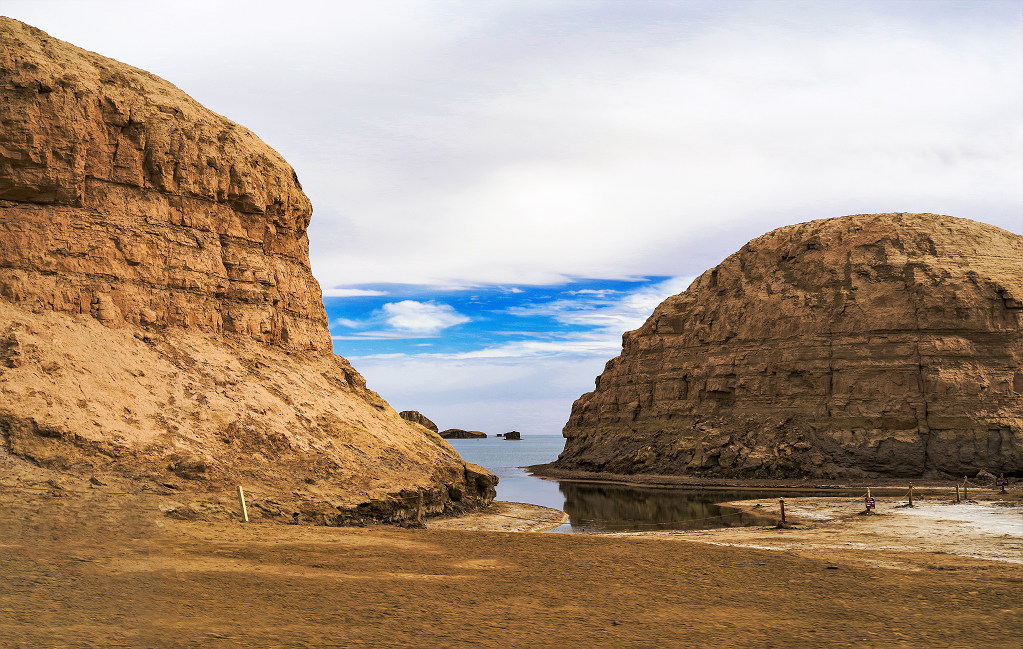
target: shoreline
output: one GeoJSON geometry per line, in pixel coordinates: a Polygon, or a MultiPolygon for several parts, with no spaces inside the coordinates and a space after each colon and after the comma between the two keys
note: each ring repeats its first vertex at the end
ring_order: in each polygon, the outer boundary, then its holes
{"type": "MultiPolygon", "coordinates": [[[[378,524],[356,527],[289,525],[266,520],[191,520],[177,517],[172,496],[37,491],[0,489],[6,515],[0,518],[0,596],[9,615],[0,616],[0,633],[13,646],[339,646],[675,646],[683,635],[713,646],[960,646],[1013,644],[1023,617],[1011,596],[1023,581],[1023,565],[1003,559],[1023,556],[1020,526],[978,532],[976,527],[995,519],[992,504],[948,506],[935,499],[931,508],[908,514],[879,497],[879,516],[853,516],[863,503],[857,498],[816,498],[849,511],[825,522],[800,522],[789,528],[764,527],[606,534],[542,534],[531,519],[562,520],[563,511],[499,500],[491,510],[446,520],[463,528],[438,529],[429,518],[425,530],[378,524]],[[516,533],[479,524],[488,521],[522,526],[516,533]],[[954,602],[955,624],[949,624],[949,602],[954,602]]],[[[785,498],[794,516],[815,499],[785,498]]],[[[1001,512],[1021,521],[1022,506],[1015,504],[1001,512]]],[[[778,500],[769,498],[760,509],[769,510],[778,500]]]]}
{"type": "MultiPolygon", "coordinates": [[[[830,483],[821,478],[735,478],[667,475],[655,474],[622,474],[559,469],[549,463],[521,467],[531,476],[558,481],[600,484],[615,484],[647,488],[666,489],[684,489],[714,491],[765,491],[818,492],[843,495],[869,488],[872,494],[888,496],[906,493],[911,483],[915,492],[938,493],[954,493],[956,485],[963,483],[955,479],[895,478],[883,478],[877,477],[836,480],[830,483]]],[[[987,491],[997,489],[987,483],[976,483],[966,475],[968,488],[987,491]]],[[[1021,483],[1014,481],[1017,490],[1021,483]]]]}

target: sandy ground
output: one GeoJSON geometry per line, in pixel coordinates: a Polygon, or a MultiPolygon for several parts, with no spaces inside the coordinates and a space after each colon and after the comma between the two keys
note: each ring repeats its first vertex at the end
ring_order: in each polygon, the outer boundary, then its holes
{"type": "MultiPolygon", "coordinates": [[[[508,647],[660,647],[665,646],[806,647],[929,647],[1022,646],[1023,638],[1023,567],[1002,554],[1019,553],[1019,530],[1002,533],[998,504],[945,506],[935,502],[910,513],[888,511],[881,502],[881,516],[857,517],[810,502],[792,502],[793,514],[819,513],[833,518],[786,529],[765,528],[635,536],[602,536],[439,529],[455,521],[430,521],[430,529],[344,528],[176,519],[171,495],[110,493],[109,487],[7,485],[0,479],[0,647],[508,647]],[[936,547],[925,542],[931,524],[957,532],[936,547]],[[907,528],[907,521],[916,521],[915,541],[880,542],[907,528]],[[976,520],[999,522],[977,534],[976,520]],[[969,543],[982,549],[947,553],[969,543]]],[[[460,522],[471,527],[529,524],[529,507],[501,503],[491,513],[460,522]]],[[[551,511],[534,511],[537,526],[553,523],[551,511]]]]}
{"type": "Polygon", "coordinates": [[[427,528],[433,530],[495,531],[506,532],[541,532],[553,529],[568,521],[568,515],[563,511],[530,504],[501,501],[495,501],[491,506],[481,512],[455,517],[429,519],[426,524],[427,528]]]}
{"type": "MultiPolygon", "coordinates": [[[[904,501],[888,501],[878,498],[874,514],[864,515],[864,502],[857,498],[786,498],[787,521],[794,523],[789,529],[741,528],[690,531],[683,533],[685,539],[730,546],[804,552],[811,551],[838,551],[870,561],[871,553],[884,553],[888,558],[903,553],[927,552],[1023,564],[1023,504],[1011,499],[993,499],[989,498],[955,504],[944,498],[916,498],[912,508],[904,501]]],[[[779,515],[779,502],[773,499],[736,502],[731,504],[745,510],[779,515]]],[[[906,569],[918,569],[908,564],[906,569]]]]}

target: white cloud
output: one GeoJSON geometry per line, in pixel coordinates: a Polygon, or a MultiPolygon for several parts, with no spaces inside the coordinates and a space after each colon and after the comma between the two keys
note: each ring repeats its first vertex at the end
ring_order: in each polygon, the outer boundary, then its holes
{"type": "Polygon", "coordinates": [[[331,321],[331,328],[341,327],[361,331],[333,335],[332,340],[363,340],[368,339],[393,340],[436,337],[442,330],[471,321],[470,317],[457,312],[451,305],[430,301],[403,300],[398,302],[387,302],[363,320],[339,317],[331,321]]]}
{"type": "Polygon", "coordinates": [[[435,334],[446,328],[469,322],[471,319],[459,313],[450,305],[434,302],[422,302],[411,300],[404,300],[399,302],[385,303],[382,307],[384,318],[388,325],[399,331],[422,334],[435,334]]]}
{"type": "MultiPolygon", "coordinates": [[[[1020,229],[1023,165],[1023,52],[1013,31],[988,24],[972,43],[917,22],[885,21],[862,8],[854,19],[824,21],[821,14],[786,21],[782,4],[779,16],[759,24],[744,19],[687,33],[687,37],[617,48],[614,33],[608,46],[582,50],[566,47],[535,68],[518,67],[503,83],[458,90],[436,110],[396,114],[388,134],[406,145],[402,159],[374,160],[380,179],[405,178],[408,193],[391,193],[360,176],[348,196],[368,218],[350,224],[369,241],[400,225],[398,236],[387,237],[399,265],[316,254],[317,269],[329,274],[365,273],[366,281],[381,275],[494,282],[556,282],[568,275],[592,277],[697,273],[719,261],[754,236],[791,222],[860,212],[933,211],[977,218],[1020,229]]],[[[329,224],[315,230],[331,237],[329,224]]]]}
{"type": "Polygon", "coordinates": [[[339,288],[324,289],[322,292],[323,297],[364,297],[385,296],[389,294],[386,291],[352,288],[339,288]]]}
{"type": "Polygon", "coordinates": [[[404,331],[370,330],[350,334],[332,335],[331,338],[336,341],[359,340],[405,340],[435,337],[435,334],[423,334],[404,331]]]}
{"type": "Polygon", "coordinates": [[[331,322],[331,326],[339,326],[351,329],[363,328],[363,327],[367,326],[367,321],[363,321],[347,318],[338,317],[331,322]]]}
{"type": "Polygon", "coordinates": [[[474,3],[403,0],[374,3],[309,0],[281,12],[273,2],[250,2],[242,15],[229,2],[139,4],[110,0],[117,22],[82,1],[5,0],[5,11],[73,42],[162,75],[216,111],[249,127],[282,153],[296,169],[316,208],[309,235],[314,272],[326,287],[381,282],[471,284],[559,283],[567,278],[696,274],[768,229],[798,221],[860,212],[931,211],[966,216],[1023,232],[1023,40],[1016,2],[656,2],[500,1],[474,3]]]}
{"type": "Polygon", "coordinates": [[[591,327],[591,332],[586,336],[600,336],[605,340],[616,340],[619,346],[622,332],[638,328],[650,315],[656,306],[667,297],[683,292],[695,278],[689,276],[670,278],[658,283],[644,286],[633,291],[617,291],[585,290],[570,292],[578,295],[577,299],[565,299],[532,305],[513,307],[507,310],[513,315],[526,316],[547,315],[564,324],[581,325],[591,327]]]}
{"type": "MultiPolygon", "coordinates": [[[[522,340],[460,352],[439,352],[416,354],[388,353],[354,356],[362,361],[371,360],[388,360],[413,358],[424,361],[462,361],[478,359],[497,360],[495,359],[518,360],[525,362],[537,362],[537,357],[600,355],[606,358],[617,354],[621,350],[620,333],[616,340],[603,335],[575,334],[560,340],[522,340]]],[[[334,340],[357,339],[361,336],[334,336],[334,340]]]]}
{"type": "Polygon", "coordinates": [[[483,430],[490,433],[503,432],[513,429],[532,434],[558,434],[568,417],[572,402],[584,391],[593,387],[593,380],[601,371],[608,357],[603,353],[588,355],[552,355],[537,363],[535,357],[524,363],[522,357],[489,358],[399,354],[367,356],[354,356],[349,358],[367,380],[370,388],[380,392],[395,409],[414,409],[424,413],[442,428],[456,427],[483,430]]]}

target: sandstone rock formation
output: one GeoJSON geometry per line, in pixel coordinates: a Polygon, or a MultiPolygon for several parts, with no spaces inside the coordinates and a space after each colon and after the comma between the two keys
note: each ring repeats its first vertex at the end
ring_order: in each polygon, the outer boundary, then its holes
{"type": "Polygon", "coordinates": [[[417,411],[402,411],[398,413],[402,419],[422,426],[435,433],[439,431],[438,426],[432,421],[417,411]]]}
{"type": "Polygon", "coordinates": [[[309,269],[307,228],[312,210],[292,167],[250,131],[204,108],[171,84],[148,73],[74,47],[20,22],[0,17],[0,395],[0,450],[46,468],[93,476],[99,474],[181,489],[215,491],[245,484],[254,512],[333,524],[362,517],[401,518],[411,509],[428,513],[478,507],[493,499],[495,478],[483,469],[465,463],[441,437],[401,419],[344,359],[333,355],[319,288],[309,269]]]}
{"type": "Polygon", "coordinates": [[[978,470],[1023,475],[1023,236],[965,219],[927,214],[854,215],[783,227],[754,240],[697,279],[684,293],[666,299],[640,329],[624,334],[622,355],[608,362],[593,391],[577,399],[565,429],[566,447],[555,468],[618,473],[686,474],[757,477],[974,475],[978,470]]]}
{"type": "Polygon", "coordinates": [[[521,433],[518,431],[509,431],[503,435],[505,440],[521,440],[521,433]]]}
{"type": "Polygon", "coordinates": [[[439,435],[445,439],[482,439],[487,438],[487,434],[480,431],[469,431],[461,429],[447,429],[443,431],[440,431],[439,435]]]}

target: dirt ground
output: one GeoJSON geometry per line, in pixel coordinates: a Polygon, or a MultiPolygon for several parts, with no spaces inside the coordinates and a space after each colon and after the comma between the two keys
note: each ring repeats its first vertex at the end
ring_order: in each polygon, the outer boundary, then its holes
{"type": "MultiPolygon", "coordinates": [[[[920,544],[895,548],[886,543],[861,546],[875,533],[905,526],[900,514],[818,521],[787,530],[767,528],[637,536],[602,536],[437,529],[452,522],[431,522],[430,529],[312,527],[261,522],[178,520],[171,495],[110,493],[110,486],[0,484],[0,647],[387,647],[391,646],[590,647],[734,646],[739,647],[958,647],[1023,646],[1023,565],[1001,558],[970,558],[920,544]]],[[[528,526],[530,507],[499,505],[494,519],[528,526]]],[[[1003,549],[1018,556],[1021,530],[1009,530],[1003,549]]],[[[536,513],[533,524],[550,525],[558,517],[549,511],[536,513]]],[[[792,503],[794,516],[817,507],[811,503],[792,503]]],[[[486,527],[485,516],[469,527],[486,527]]]]}

